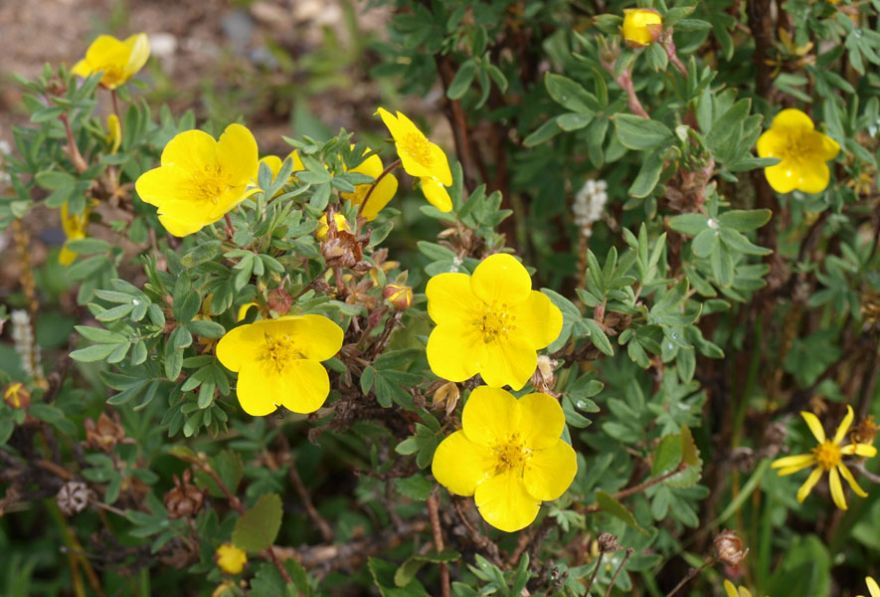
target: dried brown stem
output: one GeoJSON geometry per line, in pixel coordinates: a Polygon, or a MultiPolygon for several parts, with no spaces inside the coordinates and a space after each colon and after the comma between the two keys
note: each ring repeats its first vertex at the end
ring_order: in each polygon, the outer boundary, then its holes
{"type": "Polygon", "coordinates": [[[705,569],[714,565],[717,561],[713,556],[698,568],[691,568],[686,575],[665,597],[672,597],[681,591],[685,586],[705,569]]]}
{"type": "Polygon", "coordinates": [[[627,548],[624,556],[612,577],[607,588],[605,593],[605,597],[610,597],[614,586],[615,586],[617,579],[628,561],[634,552],[634,548],[627,548]]]}
{"type": "MultiPolygon", "coordinates": [[[[620,491],[611,496],[618,500],[623,499],[632,495],[640,493],[655,485],[659,484],[689,467],[686,463],[681,463],[679,466],[661,475],[620,491]]],[[[598,504],[594,504],[578,509],[583,513],[593,513],[602,510],[598,504]]]]}
{"type": "MultiPolygon", "coordinates": [[[[440,521],[439,512],[439,500],[435,491],[427,500],[427,506],[433,537],[434,546],[437,552],[443,551],[444,547],[444,543],[440,521]]],[[[439,566],[441,581],[441,593],[442,597],[450,597],[451,593],[450,575],[448,567],[445,562],[441,562],[439,566]]]]}
{"type": "Polygon", "coordinates": [[[334,533],[331,526],[327,521],[317,510],[310,495],[297,470],[295,462],[291,462],[289,466],[289,477],[294,488],[302,501],[308,516],[317,527],[325,542],[331,543],[334,539],[334,533]]]}

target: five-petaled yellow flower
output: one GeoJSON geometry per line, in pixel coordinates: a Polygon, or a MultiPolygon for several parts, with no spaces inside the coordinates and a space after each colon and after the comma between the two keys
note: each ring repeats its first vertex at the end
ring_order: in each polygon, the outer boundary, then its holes
{"type": "Polygon", "coordinates": [[[72,72],[77,76],[88,77],[99,72],[103,73],[101,85],[108,89],[115,89],[126,82],[144,66],[150,56],[150,45],[148,36],[143,32],[129,37],[123,41],[109,35],[101,35],[94,40],[87,50],[85,57],[74,65],[72,72]]]}
{"type": "Polygon", "coordinates": [[[221,219],[241,201],[257,190],[248,186],[255,179],[258,167],[258,146],[250,130],[239,124],[228,125],[218,142],[210,135],[200,130],[191,130],[176,135],[165,147],[161,156],[161,165],[141,175],[134,186],[144,202],[157,206],[160,222],[173,236],[187,236],[221,219]]]}
{"type": "Polygon", "coordinates": [[[80,240],[86,238],[86,232],[90,211],[87,206],[81,214],[71,214],[69,210],[68,203],[65,201],[62,205],[60,211],[60,215],[62,227],[66,240],[60,251],[58,259],[59,263],[64,266],[70,266],[75,260],[78,254],[67,247],[71,241],[80,240]]]}
{"type": "Polygon", "coordinates": [[[764,158],[778,158],[780,162],[764,169],[767,181],[776,192],[787,193],[796,190],[806,193],[819,193],[826,189],[830,180],[830,170],[826,162],[835,158],[840,150],[839,144],[830,137],[816,130],[813,122],[808,115],[797,109],[785,109],[778,113],[773,120],[770,128],[762,134],[757,143],[758,156],[764,158]]]}
{"type": "Polygon", "coordinates": [[[247,561],[247,556],[245,551],[230,543],[224,543],[218,547],[215,555],[218,567],[227,574],[233,575],[237,575],[242,572],[247,561]]]}
{"type": "Polygon", "coordinates": [[[636,9],[625,9],[623,24],[621,29],[622,35],[627,44],[634,47],[645,47],[655,42],[659,37],[662,30],[662,17],[655,9],[638,8],[636,9]]]}
{"type": "Polygon", "coordinates": [[[373,154],[350,171],[369,176],[379,181],[377,182],[360,184],[355,186],[355,191],[351,193],[340,193],[341,197],[355,205],[363,204],[369,193],[369,200],[361,208],[360,214],[368,221],[374,220],[378,214],[393,198],[398,188],[398,181],[390,172],[378,180],[384,170],[384,166],[380,156],[373,154]],[[369,192],[375,183],[375,188],[369,192]]]}
{"type": "Polygon", "coordinates": [[[323,315],[287,316],[273,320],[263,320],[237,327],[226,333],[217,344],[216,353],[219,360],[227,368],[238,373],[237,396],[244,411],[253,416],[262,416],[272,413],[281,405],[296,413],[307,414],[318,410],[326,400],[330,390],[328,373],[321,362],[333,357],[342,346],[344,331],[335,323],[323,315]]]}
{"type": "MultiPolygon", "coordinates": [[[[871,577],[866,577],[865,581],[869,591],[871,597],[880,597],[880,585],[871,577]]],[[[862,595],[858,597],[863,597],[862,595]]]]}
{"type": "Polygon", "coordinates": [[[563,322],[562,313],[544,293],[532,290],[530,277],[524,266],[509,254],[495,254],[484,259],[470,275],[462,273],[444,273],[430,278],[426,290],[429,316],[437,325],[429,336],[427,347],[427,358],[432,371],[441,378],[461,382],[479,373],[487,385],[497,387],[508,385],[515,390],[521,389],[535,371],[537,363],[536,351],[549,345],[560,335],[563,322]]]}
{"type": "Polygon", "coordinates": [[[452,176],[447,156],[442,149],[427,138],[410,119],[400,112],[395,115],[380,107],[377,111],[392,136],[404,170],[413,177],[419,178],[421,189],[427,200],[440,211],[447,212],[452,210],[453,204],[446,188],[452,185],[452,176]]]}
{"type": "Polygon", "coordinates": [[[535,520],[542,502],[558,499],[571,484],[577,471],[577,460],[573,448],[561,438],[565,423],[565,416],[559,402],[547,394],[533,393],[518,399],[505,390],[481,386],[472,392],[462,412],[462,429],[451,434],[440,443],[433,457],[432,472],[437,481],[455,495],[474,496],[479,513],[490,525],[507,532],[519,531],[535,520]]]}
{"type": "Polygon", "coordinates": [[[849,469],[843,462],[843,456],[873,457],[878,453],[874,446],[863,443],[853,443],[841,446],[852,423],[854,415],[851,407],[847,405],[847,413],[831,440],[827,439],[821,421],[811,412],[800,412],[819,445],[808,454],[794,455],[781,458],[774,461],[771,466],[777,469],[780,476],[789,475],[809,467],[816,467],[797,492],[798,501],[803,502],[824,473],[828,472],[831,495],[836,506],[842,510],[846,510],[847,506],[841,481],[841,476],[845,479],[855,494],[861,497],[867,497],[867,493],[860,487],[849,469]]]}

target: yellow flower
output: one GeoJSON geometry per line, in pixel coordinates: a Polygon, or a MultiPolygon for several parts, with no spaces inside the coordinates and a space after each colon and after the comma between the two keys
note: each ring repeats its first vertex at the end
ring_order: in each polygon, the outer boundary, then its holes
{"type": "Polygon", "coordinates": [[[258,166],[258,148],[252,133],[243,125],[233,124],[228,126],[217,142],[211,135],[199,130],[191,130],[176,135],[165,147],[162,153],[160,166],[141,175],[134,186],[143,201],[158,207],[159,219],[168,232],[175,236],[187,236],[219,220],[256,189],[249,189],[249,183],[255,178],[258,166]]]}
{"type": "Polygon", "coordinates": [[[336,323],[321,315],[287,316],[273,320],[263,320],[237,327],[226,333],[217,344],[216,353],[219,360],[227,368],[238,373],[237,396],[244,411],[253,416],[262,416],[272,413],[281,405],[294,412],[304,414],[314,412],[323,405],[329,393],[329,377],[321,362],[334,356],[342,346],[343,331],[336,323]]]}
{"type": "Polygon", "coordinates": [[[826,189],[830,180],[830,171],[826,161],[835,159],[840,149],[838,143],[828,136],[815,130],[813,122],[808,115],[798,109],[785,109],[778,113],[773,120],[770,128],[761,135],[757,142],[757,150],[759,157],[765,158],[769,157],[778,158],[780,162],[764,169],[767,181],[774,190],[780,193],[786,193],[797,190],[807,193],[819,193],[826,189]]]}
{"type": "Polygon", "coordinates": [[[107,122],[108,134],[107,139],[111,146],[111,153],[113,154],[117,153],[121,145],[122,139],[122,133],[120,120],[116,114],[110,114],[107,118],[107,122]]]}
{"type": "Polygon", "coordinates": [[[26,408],[30,405],[30,394],[21,382],[14,382],[7,386],[3,395],[4,400],[10,407],[15,409],[26,408]]]}
{"type": "Polygon", "coordinates": [[[752,597],[751,592],[746,588],[741,586],[739,587],[735,586],[731,581],[724,579],[723,586],[727,597],[752,597]]]}
{"type": "Polygon", "coordinates": [[[645,47],[655,42],[658,38],[662,30],[662,17],[655,9],[638,8],[636,9],[625,9],[622,30],[622,35],[627,44],[634,47],[645,47]]]}
{"type": "MultiPolygon", "coordinates": [[[[316,237],[320,240],[326,239],[329,229],[328,220],[325,212],[318,221],[318,227],[315,232],[316,237]]],[[[351,228],[348,223],[345,217],[342,213],[336,212],[334,216],[335,227],[336,231],[352,232],[351,228]]]]}
{"type": "Polygon", "coordinates": [[[573,448],[560,438],[565,425],[565,417],[559,402],[547,394],[533,393],[518,399],[503,389],[480,386],[472,392],[462,412],[462,429],[451,434],[440,443],[433,457],[432,472],[437,481],[453,494],[474,497],[479,513],[490,525],[507,532],[519,531],[535,520],[542,502],[558,499],[571,484],[577,471],[577,460],[573,448]]]}
{"type": "Polygon", "coordinates": [[[377,111],[392,136],[404,170],[413,177],[419,178],[422,191],[428,201],[441,212],[448,212],[452,210],[452,201],[446,189],[452,184],[452,176],[447,156],[442,149],[427,138],[410,119],[400,112],[394,115],[380,107],[377,111]]]}
{"type": "Polygon", "coordinates": [[[70,241],[79,240],[85,238],[89,215],[89,209],[85,208],[83,212],[79,214],[70,214],[68,204],[65,200],[61,207],[60,213],[62,228],[66,237],[66,240],[60,251],[58,259],[59,263],[64,266],[72,265],[78,254],[67,247],[70,241]]]}
{"type": "Polygon", "coordinates": [[[828,440],[822,425],[814,413],[800,412],[819,445],[808,454],[794,455],[781,458],[774,461],[771,466],[777,469],[780,476],[789,475],[809,467],[816,467],[797,492],[798,501],[803,502],[821,477],[824,471],[828,473],[832,498],[836,506],[842,510],[846,510],[847,506],[841,481],[842,475],[856,495],[867,498],[867,493],[860,487],[849,469],[843,462],[843,456],[875,457],[877,450],[873,446],[865,443],[851,443],[844,446],[839,445],[844,440],[853,420],[853,409],[847,405],[847,413],[832,439],[828,440]]]}
{"type": "Polygon", "coordinates": [[[247,555],[243,550],[230,543],[226,543],[219,546],[215,555],[218,566],[225,574],[236,575],[242,572],[247,561],[247,555]]]}
{"type": "Polygon", "coordinates": [[[85,58],[76,63],[72,71],[76,76],[88,77],[99,72],[103,73],[101,84],[108,89],[115,89],[126,82],[144,66],[150,56],[150,45],[148,37],[144,32],[132,36],[123,41],[108,35],[102,35],[96,38],[88,48],[85,58]]]}
{"type": "MultiPolygon", "coordinates": [[[[880,587],[876,581],[871,577],[866,577],[865,581],[867,585],[870,595],[870,597],[880,597],[880,587]]],[[[863,597],[862,595],[858,597],[863,597]]]]}
{"type": "MultiPolygon", "coordinates": [[[[283,159],[274,155],[267,155],[259,161],[266,164],[269,168],[273,175],[273,179],[277,177],[283,165],[283,159]]],[[[293,150],[287,155],[292,161],[292,174],[306,169],[297,150],[293,150]]]]}
{"type": "MultiPolygon", "coordinates": [[[[389,173],[376,183],[366,183],[355,186],[355,191],[351,193],[340,193],[341,197],[355,205],[362,205],[373,185],[377,186],[369,196],[369,201],[361,209],[360,214],[368,221],[374,220],[378,214],[390,201],[394,196],[398,187],[398,181],[393,175],[389,173]]],[[[380,157],[374,154],[350,170],[377,179],[384,170],[384,165],[380,157]]]]}
{"type": "Polygon", "coordinates": [[[462,273],[444,273],[430,278],[426,290],[429,317],[437,324],[428,339],[427,358],[432,371],[441,378],[461,382],[479,373],[487,385],[497,387],[508,385],[518,391],[533,374],[537,365],[536,351],[549,345],[560,335],[563,321],[561,312],[544,293],[532,290],[530,277],[524,266],[509,254],[495,254],[484,259],[476,268],[472,276],[462,273]]]}

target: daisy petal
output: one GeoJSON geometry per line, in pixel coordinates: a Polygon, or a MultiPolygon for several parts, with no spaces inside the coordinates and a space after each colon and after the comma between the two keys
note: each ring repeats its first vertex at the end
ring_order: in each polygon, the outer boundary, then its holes
{"type": "Polygon", "coordinates": [[[840,444],[845,437],[852,423],[854,416],[853,410],[851,406],[847,405],[847,413],[837,429],[833,440],[835,444],[840,444]]]}
{"type": "Polygon", "coordinates": [[[859,443],[857,444],[851,444],[841,448],[841,454],[846,455],[855,455],[868,458],[874,458],[877,454],[877,449],[869,444],[859,443]]]}
{"type": "Polygon", "coordinates": [[[840,477],[837,468],[832,468],[829,472],[829,485],[833,501],[838,508],[842,510],[847,510],[847,505],[840,477]]]}
{"type": "Polygon", "coordinates": [[[859,485],[850,470],[845,464],[842,463],[837,466],[840,473],[847,482],[855,494],[863,498],[867,497],[868,495],[859,485]]]}
{"type": "Polygon", "coordinates": [[[801,415],[807,424],[810,430],[817,441],[820,444],[826,441],[826,435],[823,427],[817,416],[810,412],[802,411],[801,415]]]}
{"type": "Polygon", "coordinates": [[[816,467],[799,489],[797,493],[797,500],[802,503],[812,490],[821,477],[822,473],[822,469],[816,467]]]}

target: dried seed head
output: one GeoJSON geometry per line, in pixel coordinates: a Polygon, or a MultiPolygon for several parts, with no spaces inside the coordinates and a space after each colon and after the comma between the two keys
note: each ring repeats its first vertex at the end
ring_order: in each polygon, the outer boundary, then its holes
{"type": "Polygon", "coordinates": [[[718,560],[730,566],[738,566],[746,556],[749,551],[741,537],[731,530],[725,530],[715,537],[714,544],[715,552],[718,560]]]}
{"type": "Polygon", "coordinates": [[[118,415],[108,416],[107,413],[101,413],[96,422],[91,419],[85,420],[86,440],[86,446],[108,452],[125,439],[125,431],[118,418],[118,415]]]}
{"type": "Polygon", "coordinates": [[[850,439],[852,443],[856,443],[873,444],[879,428],[872,415],[859,421],[850,433],[850,439]]]}
{"type": "Polygon", "coordinates": [[[204,502],[204,494],[198,487],[191,483],[191,472],[189,469],[184,472],[182,479],[174,475],[174,480],[175,486],[164,495],[164,503],[170,518],[175,519],[192,517],[200,511],[204,502]]]}
{"type": "Polygon", "coordinates": [[[337,267],[348,268],[352,268],[361,262],[362,256],[362,248],[355,235],[345,231],[337,231],[331,229],[327,236],[321,242],[321,251],[329,267],[333,268],[337,267]]]}
{"type": "Polygon", "coordinates": [[[451,414],[455,409],[460,397],[460,391],[457,384],[453,382],[447,382],[439,387],[434,393],[432,397],[432,408],[444,408],[447,415],[451,414]]]}
{"type": "Polygon", "coordinates": [[[87,507],[90,497],[90,491],[87,485],[81,481],[67,481],[61,488],[56,496],[56,500],[61,511],[67,516],[71,516],[82,511],[87,507]]]}
{"type": "Polygon", "coordinates": [[[531,378],[531,383],[535,389],[540,392],[556,396],[552,391],[556,383],[554,371],[558,362],[545,355],[539,355],[537,361],[537,367],[531,378]]]}
{"type": "Polygon", "coordinates": [[[267,298],[267,305],[270,310],[282,315],[287,314],[290,310],[293,303],[293,297],[283,288],[277,288],[269,291],[267,298]]]}
{"type": "Polygon", "coordinates": [[[598,535],[597,541],[600,552],[605,553],[616,551],[620,549],[620,546],[618,542],[618,538],[614,535],[610,533],[605,532],[598,535]]]}

